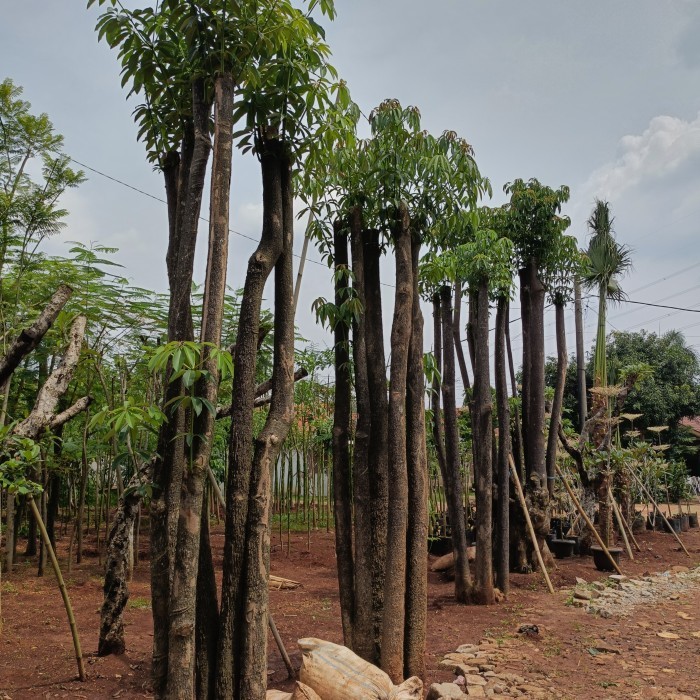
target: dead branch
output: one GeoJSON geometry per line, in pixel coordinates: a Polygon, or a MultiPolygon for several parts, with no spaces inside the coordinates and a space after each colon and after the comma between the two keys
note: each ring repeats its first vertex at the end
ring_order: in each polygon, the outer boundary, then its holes
{"type": "Polygon", "coordinates": [[[68,285],[61,285],[54,294],[40,315],[29,328],[22,330],[19,335],[10,346],[7,352],[0,361],[0,387],[9,378],[25,356],[35,349],[71,296],[73,291],[68,285]]]}
{"type": "MultiPolygon", "coordinates": [[[[34,439],[57,418],[55,411],[60,398],[64,395],[72,378],[78,362],[86,327],[86,318],[81,315],[74,320],[70,333],[70,340],[61,362],[48,378],[40,390],[33,408],[28,417],[18,424],[14,430],[15,434],[34,439]]],[[[66,410],[71,411],[76,405],[66,410]]]]}

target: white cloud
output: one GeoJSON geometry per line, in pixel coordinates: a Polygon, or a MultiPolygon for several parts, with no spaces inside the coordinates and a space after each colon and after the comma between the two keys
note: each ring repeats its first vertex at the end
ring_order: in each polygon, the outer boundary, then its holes
{"type": "Polygon", "coordinates": [[[613,201],[620,198],[631,189],[661,181],[677,172],[684,164],[700,155],[700,112],[694,121],[686,121],[672,116],[657,116],[652,119],[647,129],[641,135],[626,135],[619,141],[619,157],[594,171],[582,188],[588,199],[599,197],[613,201]]]}

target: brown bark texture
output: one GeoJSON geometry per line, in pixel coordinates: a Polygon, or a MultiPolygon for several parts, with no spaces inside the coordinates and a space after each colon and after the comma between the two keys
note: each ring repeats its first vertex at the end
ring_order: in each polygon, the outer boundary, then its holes
{"type": "Polygon", "coordinates": [[[411,329],[407,373],[406,414],[406,437],[408,484],[408,508],[409,514],[406,547],[406,583],[404,637],[404,677],[425,676],[425,644],[427,620],[427,549],[426,544],[428,536],[428,465],[426,444],[425,423],[423,351],[423,317],[420,304],[418,266],[420,254],[420,240],[414,234],[412,242],[412,273],[413,291],[411,329]]]}
{"type": "Polygon", "coordinates": [[[402,203],[397,213],[397,218],[392,227],[396,264],[395,301],[390,341],[391,355],[388,413],[388,461],[389,507],[388,513],[386,575],[391,584],[385,587],[381,649],[381,667],[397,685],[403,681],[404,661],[404,638],[406,563],[406,541],[408,522],[408,482],[406,440],[406,398],[409,345],[411,338],[413,307],[413,279],[411,239],[407,206],[402,203]]]}

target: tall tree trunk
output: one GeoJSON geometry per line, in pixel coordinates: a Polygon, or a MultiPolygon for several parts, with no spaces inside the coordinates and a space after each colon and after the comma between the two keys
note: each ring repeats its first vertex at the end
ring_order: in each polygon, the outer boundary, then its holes
{"type": "Polygon", "coordinates": [[[528,396],[523,398],[527,409],[527,432],[525,436],[526,449],[525,454],[527,478],[527,494],[530,514],[540,547],[543,551],[546,559],[552,561],[545,543],[545,538],[549,530],[549,494],[546,484],[545,441],[544,431],[545,425],[544,376],[544,314],[545,288],[539,278],[535,259],[531,260],[526,269],[529,327],[528,343],[529,347],[528,396]]]}
{"type": "Polygon", "coordinates": [[[338,315],[334,323],[334,333],[335,395],[333,425],[333,480],[336,556],[343,636],[346,647],[353,648],[354,601],[354,572],[352,532],[352,483],[349,444],[349,436],[351,413],[351,374],[349,344],[349,328],[345,314],[341,313],[342,306],[349,300],[348,257],[347,231],[340,220],[334,223],[335,297],[335,304],[338,315]]]}
{"type": "Polygon", "coordinates": [[[461,279],[456,279],[454,285],[454,305],[453,336],[456,355],[465,394],[467,397],[471,387],[464,351],[462,345],[461,330],[462,287],[461,279]]]}
{"type": "Polygon", "coordinates": [[[532,380],[532,366],[531,310],[532,304],[530,290],[530,280],[527,267],[519,270],[521,313],[522,359],[521,407],[522,443],[523,460],[521,476],[524,476],[523,483],[527,489],[531,469],[530,442],[531,435],[530,418],[531,409],[530,404],[532,380]]]}
{"type": "Polygon", "coordinates": [[[494,361],[498,427],[498,458],[497,471],[498,497],[497,533],[496,581],[498,587],[506,596],[509,592],[510,550],[509,532],[510,528],[509,508],[510,502],[510,476],[509,459],[511,455],[510,412],[506,368],[506,351],[505,342],[509,300],[508,297],[499,297],[497,304],[495,343],[495,361],[494,361]]]}
{"type": "Polygon", "coordinates": [[[483,280],[473,295],[470,305],[475,307],[475,350],[474,383],[472,409],[472,420],[476,497],[476,538],[475,587],[474,596],[477,603],[488,605],[495,603],[493,584],[492,521],[493,495],[492,490],[492,403],[489,364],[489,313],[488,280],[483,280]]]}
{"type": "Polygon", "coordinates": [[[441,307],[443,352],[442,395],[444,412],[446,468],[444,478],[452,536],[455,567],[455,597],[458,602],[467,603],[472,593],[472,583],[468,564],[466,526],[466,519],[462,496],[463,486],[459,445],[460,441],[455,398],[455,375],[454,344],[450,341],[453,337],[451,288],[446,285],[441,288],[441,307]]]}
{"type": "Polygon", "coordinates": [[[267,642],[269,589],[268,584],[269,572],[271,471],[288,433],[294,415],[294,322],[293,299],[293,193],[291,163],[284,152],[281,170],[281,225],[282,250],[275,267],[275,290],[274,351],[271,405],[265,425],[255,441],[246,533],[245,580],[245,596],[239,603],[238,610],[244,613],[238,628],[242,653],[238,697],[242,700],[264,700],[267,686],[267,642]]]}
{"type": "MultiPolygon", "coordinates": [[[[162,159],[168,209],[169,239],[166,261],[170,291],[168,319],[168,341],[186,341],[194,338],[190,299],[197,234],[203,192],[211,144],[209,133],[210,104],[205,96],[204,81],[200,77],[192,82],[193,120],[187,124],[180,153],[170,152],[162,159]]],[[[157,459],[154,465],[154,496],[151,501],[150,516],[152,613],[154,625],[153,654],[153,671],[154,691],[159,697],[165,691],[169,672],[170,595],[173,575],[182,478],[185,465],[185,410],[180,408],[174,411],[159,432],[157,459]]],[[[182,389],[181,380],[169,381],[170,368],[166,375],[164,404],[180,396],[182,389]]]]}
{"type": "Polygon", "coordinates": [[[408,505],[409,513],[406,549],[407,555],[404,643],[404,677],[425,676],[425,646],[427,619],[427,579],[428,497],[428,466],[426,444],[425,423],[423,351],[423,317],[420,304],[419,277],[420,239],[414,234],[412,242],[412,273],[413,291],[411,329],[407,373],[406,414],[406,441],[408,464],[408,505]]]}
{"type": "Polygon", "coordinates": [[[381,667],[398,685],[403,681],[404,661],[404,628],[406,572],[406,542],[408,522],[408,482],[406,440],[406,407],[407,369],[412,327],[413,303],[413,291],[411,237],[407,206],[401,203],[392,230],[396,262],[396,285],[394,309],[391,333],[391,358],[388,415],[388,444],[389,508],[386,571],[393,584],[385,588],[381,649],[381,667]]]}
{"type": "MultiPolygon", "coordinates": [[[[514,460],[522,481],[524,474],[524,463],[521,413],[515,404],[513,420],[513,444],[514,460]]],[[[516,377],[510,335],[510,307],[508,303],[505,314],[505,334],[506,352],[508,360],[508,365],[511,384],[511,392],[513,397],[517,398],[519,394],[516,377]]]]}
{"type": "MultiPolygon", "coordinates": [[[[372,530],[373,524],[372,509],[369,443],[371,424],[366,348],[366,327],[365,314],[361,313],[358,318],[353,319],[353,357],[357,418],[354,437],[352,473],[354,516],[354,581],[355,585],[353,649],[359,656],[371,662],[377,661],[374,630],[372,571],[372,530]]],[[[362,235],[362,212],[358,205],[352,211],[350,216],[353,281],[353,292],[365,310],[364,277],[364,259],[362,235]]]]}
{"type": "Polygon", "coordinates": [[[586,377],[584,343],[584,335],[580,279],[576,278],[574,282],[575,304],[575,323],[576,345],[577,381],[578,405],[579,422],[578,423],[580,433],[583,429],[587,418],[587,400],[586,377]]]}
{"type": "MultiPolygon", "coordinates": [[[[169,698],[190,699],[194,694],[196,599],[201,520],[204,488],[211,452],[216,414],[205,407],[192,417],[193,432],[191,446],[182,477],[170,606],[170,619],[167,693],[169,698]]],[[[216,407],[218,391],[218,362],[211,355],[211,346],[220,346],[223,317],[228,253],[230,188],[232,155],[233,78],[223,73],[217,77],[215,84],[215,114],[214,147],[211,182],[209,243],[203,303],[201,338],[205,344],[202,349],[202,365],[210,376],[197,382],[195,395],[206,400],[210,406],[216,407]]],[[[197,140],[209,141],[208,131],[202,132],[208,121],[197,121],[195,136],[197,140]]]]}
{"type": "Polygon", "coordinates": [[[375,647],[373,657],[375,664],[380,660],[381,639],[384,593],[386,585],[386,561],[388,510],[388,410],[380,279],[380,259],[379,232],[374,229],[363,232],[365,285],[365,341],[371,422],[369,442],[369,463],[371,506],[371,529],[372,535],[371,552],[373,631],[375,647]]]}
{"type": "Polygon", "coordinates": [[[554,487],[556,472],[555,468],[557,455],[558,433],[561,418],[568,361],[566,342],[566,333],[564,313],[564,304],[560,302],[555,302],[557,354],[557,374],[554,397],[551,410],[546,459],[547,480],[550,497],[554,495],[554,487]]]}
{"type": "Polygon", "coordinates": [[[263,183],[263,228],[260,243],[249,260],[241,303],[237,338],[234,351],[234,374],[232,391],[231,428],[229,447],[229,468],[226,495],[226,518],[221,609],[217,659],[216,697],[223,699],[238,697],[238,682],[243,664],[242,635],[247,624],[245,607],[246,591],[245,573],[249,500],[252,486],[253,456],[253,413],[256,383],[255,379],[257,348],[262,300],[266,281],[283,251],[284,239],[282,231],[283,213],[282,191],[283,145],[277,138],[268,138],[262,146],[260,155],[263,183]]]}
{"type": "Polygon", "coordinates": [[[448,487],[447,480],[444,426],[441,404],[442,348],[442,308],[439,294],[434,294],[433,299],[433,352],[436,371],[432,377],[431,396],[432,430],[436,453],[436,457],[446,492],[448,487]]]}
{"type": "Polygon", "coordinates": [[[216,657],[219,616],[217,597],[217,587],[211,550],[209,526],[209,511],[207,499],[203,507],[200,534],[199,561],[196,598],[196,628],[195,697],[199,700],[212,700],[214,696],[216,667],[216,657]]]}

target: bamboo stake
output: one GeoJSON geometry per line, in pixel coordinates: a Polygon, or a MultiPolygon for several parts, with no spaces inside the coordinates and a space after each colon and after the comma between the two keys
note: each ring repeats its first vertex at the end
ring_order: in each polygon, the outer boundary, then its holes
{"type": "Polygon", "coordinates": [[[615,570],[621,576],[622,572],[619,566],[612,556],[609,550],[604,543],[598,532],[578,500],[567,480],[563,475],[558,465],[555,464],[555,468],[558,475],[561,479],[571,499],[602,549],[615,570]]]}
{"type": "MultiPolygon", "coordinates": [[[[624,526],[631,541],[638,553],[642,551],[640,546],[635,537],[631,527],[629,523],[626,518],[622,514],[620,510],[620,515],[624,526]]],[[[618,508],[619,511],[619,505],[618,508]]]]}
{"type": "Polygon", "coordinates": [[[678,535],[672,527],[666,518],[651,494],[638,477],[630,468],[630,472],[650,500],[654,507],[661,517],[667,528],[675,538],[685,553],[689,558],[691,556],[678,535]]]}
{"type": "Polygon", "coordinates": [[[509,453],[509,462],[511,470],[511,474],[514,482],[520,503],[524,513],[529,533],[535,550],[539,565],[551,594],[555,593],[541,554],[537,539],[527,507],[525,499],[515,465],[512,457],[509,453]]]}
{"type": "Polygon", "coordinates": [[[634,556],[627,535],[625,527],[623,523],[623,519],[618,506],[615,500],[611,489],[608,487],[608,493],[616,520],[624,542],[628,555],[631,560],[634,560],[634,556]]]}
{"type": "Polygon", "coordinates": [[[56,577],[67,614],[71,632],[76,660],[78,668],[78,674],[80,681],[85,681],[86,677],[77,626],[66,587],[55,552],[52,546],[45,526],[35,502],[33,496],[29,494],[28,502],[39,527],[46,548],[49,554],[56,577]]]}

